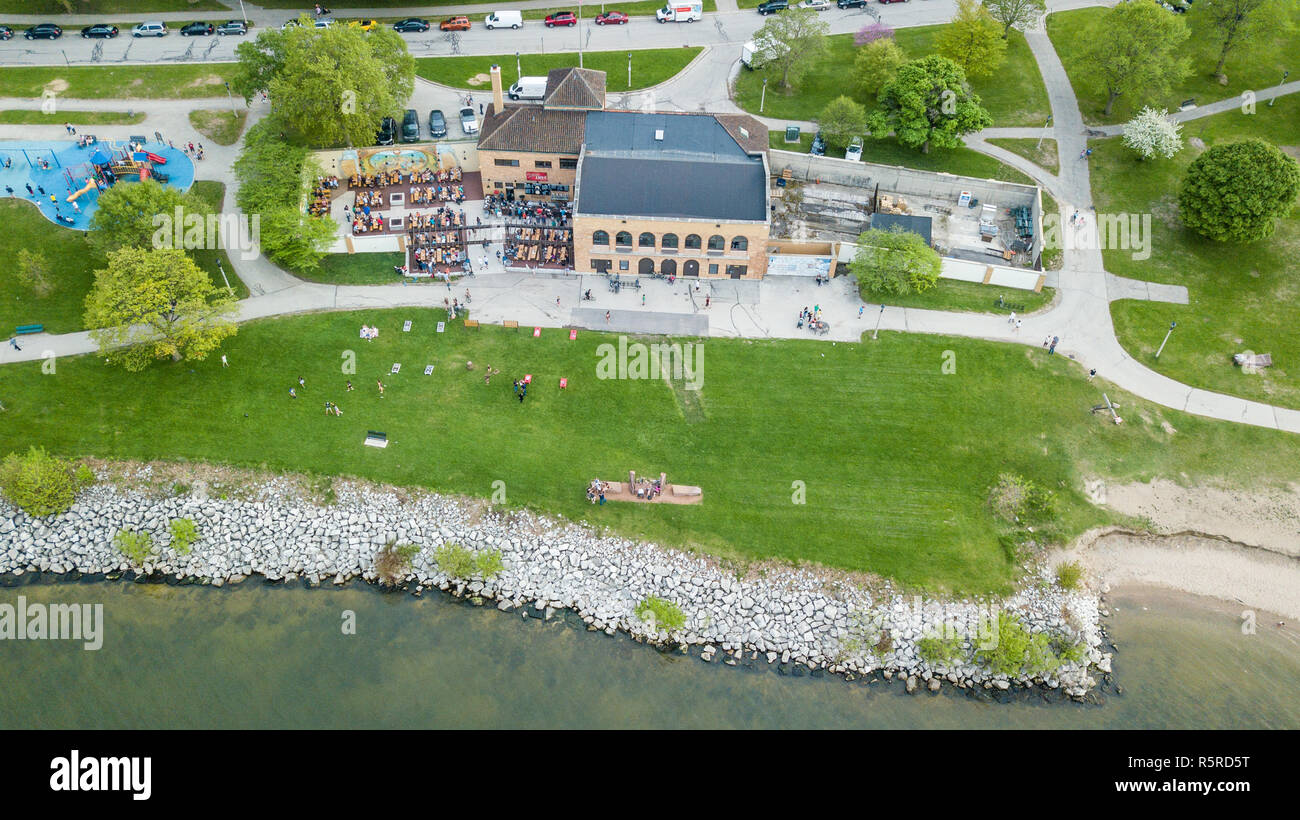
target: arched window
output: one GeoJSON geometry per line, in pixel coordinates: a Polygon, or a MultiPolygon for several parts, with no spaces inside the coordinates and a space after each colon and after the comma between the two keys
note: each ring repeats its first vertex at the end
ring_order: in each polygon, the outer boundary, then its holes
{"type": "Polygon", "coordinates": [[[661,273],[665,275],[675,275],[677,270],[677,264],[675,260],[671,259],[664,259],[661,263],[661,273]]]}
{"type": "Polygon", "coordinates": [[[655,238],[653,234],[648,232],[640,234],[638,238],[638,247],[648,247],[653,248],[655,245],[655,238]]]}
{"type": "Polygon", "coordinates": [[[665,250],[672,249],[677,249],[679,245],[679,240],[677,235],[672,233],[667,233],[662,236],[661,241],[661,248],[665,250]]]}
{"type": "Polygon", "coordinates": [[[697,250],[701,248],[701,238],[699,235],[691,234],[686,237],[684,247],[687,249],[695,249],[697,250]]]}
{"type": "Polygon", "coordinates": [[[647,258],[643,258],[639,261],[638,268],[638,274],[643,275],[653,274],[654,270],[654,263],[652,259],[647,258]]]}
{"type": "Polygon", "coordinates": [[[607,232],[602,230],[598,230],[593,233],[593,245],[605,246],[609,246],[609,236],[607,232]]]}
{"type": "Polygon", "coordinates": [[[743,236],[736,236],[731,241],[731,250],[736,251],[746,251],[748,247],[747,238],[743,236]]]}
{"type": "Polygon", "coordinates": [[[725,240],[723,236],[719,235],[712,235],[708,241],[708,250],[713,251],[720,251],[724,249],[725,240]]]}
{"type": "Polygon", "coordinates": [[[621,231],[616,234],[616,246],[621,247],[631,247],[632,243],[632,237],[630,233],[625,231],[621,231]]]}
{"type": "Polygon", "coordinates": [[[699,277],[699,262],[693,259],[685,261],[683,268],[684,275],[688,277],[699,277]]]}

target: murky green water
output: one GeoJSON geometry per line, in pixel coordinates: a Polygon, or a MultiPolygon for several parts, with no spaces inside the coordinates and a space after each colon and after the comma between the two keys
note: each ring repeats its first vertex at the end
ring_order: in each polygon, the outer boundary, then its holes
{"type": "Polygon", "coordinates": [[[105,604],[104,648],[91,653],[70,642],[0,641],[0,728],[287,727],[731,727],[1065,728],[1268,727],[1300,728],[1300,637],[1265,620],[1255,637],[1242,636],[1236,609],[1209,601],[1135,590],[1113,599],[1112,636],[1120,648],[1115,670],[1124,695],[1107,694],[1103,706],[1045,702],[1035,697],[999,704],[952,693],[907,695],[900,686],[850,684],[836,678],[780,675],[768,668],[745,670],[661,653],[628,640],[453,602],[444,596],[384,595],[365,588],[307,590],[251,584],[228,590],[103,582],[0,588],[0,603],[13,603],[21,593],[31,602],[105,604]],[[340,627],[343,610],[356,612],[357,635],[343,635],[340,627]]]}

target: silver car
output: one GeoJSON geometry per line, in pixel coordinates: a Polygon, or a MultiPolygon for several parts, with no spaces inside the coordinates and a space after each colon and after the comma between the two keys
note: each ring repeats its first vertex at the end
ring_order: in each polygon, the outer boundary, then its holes
{"type": "Polygon", "coordinates": [[[470,107],[460,108],[460,127],[465,135],[475,134],[478,130],[478,126],[474,109],[470,107]]]}

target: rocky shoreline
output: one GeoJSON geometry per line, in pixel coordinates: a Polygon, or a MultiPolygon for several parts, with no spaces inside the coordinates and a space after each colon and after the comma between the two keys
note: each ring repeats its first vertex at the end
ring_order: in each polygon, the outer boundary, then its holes
{"type": "Polygon", "coordinates": [[[415,591],[432,588],[542,617],[569,608],[592,630],[627,633],[640,641],[700,648],[699,658],[735,665],[746,658],[825,671],[852,679],[870,674],[903,680],[908,691],[943,686],[1005,690],[1018,686],[1042,686],[1081,699],[1096,685],[1089,668],[1109,673],[1110,655],[1103,651],[1099,598],[1087,591],[1066,591],[1040,577],[1026,577],[1015,595],[1003,600],[926,600],[830,571],[769,565],[740,577],[711,558],[594,532],[593,528],[524,511],[498,513],[479,501],[335,480],[329,503],[320,504],[289,478],[267,478],[245,485],[235,498],[211,498],[203,481],[177,489],[150,483],[152,466],[134,468],[133,482],[103,481],[81,494],[70,512],[36,520],[0,500],[0,574],[49,573],[113,574],[129,572],[223,586],[259,574],[272,581],[301,579],[310,585],[380,580],[375,558],[390,543],[418,546],[399,585],[415,591]],[[1082,661],[1066,661],[1042,676],[996,674],[970,659],[989,616],[1013,612],[1029,631],[1084,645],[1082,661]],[[446,543],[500,554],[502,570],[491,578],[451,578],[437,566],[433,551],[446,543]],[[674,602],[685,616],[685,626],[670,634],[637,617],[637,606],[651,596],[674,602]],[[121,529],[148,531],[155,546],[149,560],[135,566],[113,546],[114,535],[121,529]],[[928,662],[921,657],[920,639],[937,634],[955,635],[961,660],[928,662]],[[186,555],[170,547],[169,523],[176,518],[193,519],[201,538],[186,555]]]}

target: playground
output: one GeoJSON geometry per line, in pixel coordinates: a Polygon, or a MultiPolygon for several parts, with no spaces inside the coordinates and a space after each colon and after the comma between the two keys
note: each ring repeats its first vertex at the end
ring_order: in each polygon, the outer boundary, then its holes
{"type": "Polygon", "coordinates": [[[88,134],[69,141],[0,141],[0,185],[5,186],[4,195],[32,201],[48,220],[64,227],[87,230],[101,193],[120,181],[138,181],[151,178],[186,191],[194,182],[195,170],[192,160],[182,151],[160,142],[138,137],[127,140],[98,140],[88,134]]]}

